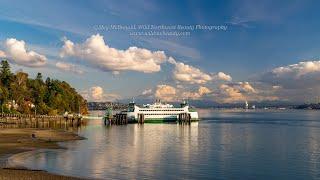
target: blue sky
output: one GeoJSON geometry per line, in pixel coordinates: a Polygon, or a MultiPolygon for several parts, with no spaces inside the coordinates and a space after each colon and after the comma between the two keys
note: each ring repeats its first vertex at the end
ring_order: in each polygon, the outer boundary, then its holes
{"type": "Polygon", "coordinates": [[[143,95],[144,98],[163,98],[169,101],[185,98],[208,99],[224,102],[267,100],[310,101],[316,96],[319,88],[315,85],[318,81],[318,69],[320,29],[319,12],[320,2],[308,0],[269,1],[265,0],[255,1],[251,0],[211,1],[207,0],[195,1],[144,0],[72,1],[37,1],[33,0],[27,1],[0,0],[0,50],[5,53],[5,57],[11,61],[15,70],[23,69],[33,75],[40,71],[46,76],[65,80],[73,85],[80,92],[90,100],[108,100],[129,98],[143,95]],[[129,67],[120,70],[109,63],[109,59],[93,59],[97,56],[84,56],[81,50],[85,50],[84,43],[87,39],[97,34],[101,35],[106,45],[120,51],[133,47],[143,48],[151,52],[158,51],[164,51],[166,58],[160,63],[155,63],[162,68],[148,73],[129,67]],[[128,25],[136,24],[155,25],[219,25],[228,27],[226,31],[217,31],[195,30],[188,36],[130,36],[128,31],[116,30],[96,30],[97,25],[109,26],[113,24],[128,25]],[[45,64],[35,65],[27,64],[8,52],[7,40],[11,38],[25,43],[26,51],[33,51],[46,57],[45,64]],[[74,54],[69,54],[65,57],[61,57],[61,52],[66,40],[72,41],[79,50],[74,54]],[[311,83],[304,87],[294,88],[287,83],[300,81],[309,79],[311,83]],[[232,79],[217,77],[219,71],[233,78],[232,79]],[[280,67],[285,67],[291,71],[280,72],[274,70],[280,67]],[[246,81],[256,91],[249,91],[245,87],[246,81]],[[173,57],[176,63],[168,63],[168,57],[173,57]],[[191,78],[205,78],[205,81],[195,81],[191,78]],[[200,93],[200,88],[207,88],[206,94],[200,93]],[[58,61],[67,66],[57,66],[58,61]],[[194,76],[190,77],[184,76],[195,72],[194,76]],[[312,62],[312,64],[304,64],[299,62],[312,62]],[[301,97],[307,93],[313,95],[301,97]],[[300,76],[300,71],[307,72],[300,76]],[[209,75],[206,79],[204,75],[209,75]],[[296,75],[296,79],[291,78],[296,75]]]}

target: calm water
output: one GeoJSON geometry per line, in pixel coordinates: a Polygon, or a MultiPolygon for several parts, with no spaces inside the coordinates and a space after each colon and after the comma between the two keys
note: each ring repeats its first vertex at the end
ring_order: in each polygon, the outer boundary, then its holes
{"type": "Polygon", "coordinates": [[[93,178],[142,179],[261,179],[315,179],[320,178],[320,111],[276,111],[244,112],[209,110],[200,110],[200,116],[205,119],[198,123],[194,123],[190,126],[184,126],[173,124],[151,124],[104,127],[101,120],[91,120],[87,126],[81,128],[78,133],[89,139],[85,140],[65,143],[61,144],[69,149],[66,150],[37,151],[21,154],[10,159],[10,163],[18,164],[35,169],[41,169],[60,174],[93,178]]]}

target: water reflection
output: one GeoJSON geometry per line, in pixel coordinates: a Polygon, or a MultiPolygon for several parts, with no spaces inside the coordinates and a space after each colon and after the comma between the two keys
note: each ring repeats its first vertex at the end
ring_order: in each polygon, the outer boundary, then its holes
{"type": "Polygon", "coordinates": [[[89,139],[61,144],[69,149],[65,150],[43,151],[30,152],[11,158],[10,162],[37,169],[43,169],[53,172],[68,175],[93,178],[139,179],[145,178],[174,179],[197,179],[206,178],[233,179],[241,177],[248,179],[294,178],[301,179],[315,178],[319,177],[320,141],[319,137],[320,133],[320,123],[318,119],[320,112],[314,111],[255,112],[229,112],[212,110],[200,115],[209,119],[189,125],[167,124],[146,124],[142,125],[134,124],[122,126],[103,126],[101,120],[88,121],[88,125],[78,129],[78,133],[89,139]]]}

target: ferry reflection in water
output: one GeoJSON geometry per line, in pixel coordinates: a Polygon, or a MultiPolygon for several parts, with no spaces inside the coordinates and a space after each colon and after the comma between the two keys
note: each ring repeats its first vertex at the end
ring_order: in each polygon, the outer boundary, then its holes
{"type": "Polygon", "coordinates": [[[319,164],[320,160],[320,121],[320,112],[316,111],[245,111],[234,111],[199,110],[204,120],[197,123],[192,123],[191,126],[174,124],[147,124],[141,125],[135,124],[107,127],[103,126],[101,120],[92,120],[85,126],[78,130],[79,134],[89,139],[61,144],[69,149],[64,150],[38,151],[21,154],[11,158],[10,163],[16,164],[36,169],[43,169],[50,172],[81,177],[96,178],[135,179],[149,178],[166,179],[200,179],[204,178],[235,179],[239,178],[250,179],[269,179],[273,178],[286,179],[311,179],[319,177],[320,168],[319,164]]]}

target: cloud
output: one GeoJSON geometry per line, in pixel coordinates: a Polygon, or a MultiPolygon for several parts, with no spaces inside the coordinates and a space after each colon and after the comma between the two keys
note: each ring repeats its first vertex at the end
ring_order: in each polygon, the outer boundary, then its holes
{"type": "Polygon", "coordinates": [[[0,52],[0,57],[4,57],[17,64],[29,67],[39,67],[45,65],[47,60],[46,56],[40,54],[34,51],[28,51],[26,48],[26,44],[23,40],[19,41],[19,40],[12,38],[8,38],[4,44],[5,50],[0,52]]]}
{"type": "Polygon", "coordinates": [[[177,93],[177,89],[175,87],[168,85],[158,85],[155,92],[155,96],[157,99],[161,99],[161,100],[170,102],[178,100],[176,98],[177,93]]]}
{"type": "Polygon", "coordinates": [[[200,96],[211,93],[212,92],[209,88],[202,86],[200,86],[198,90],[199,95],[202,95],[200,96]]]}
{"type": "Polygon", "coordinates": [[[278,100],[279,98],[268,91],[264,90],[258,90],[252,86],[249,82],[237,82],[235,83],[221,84],[218,90],[216,91],[218,92],[213,94],[213,99],[216,101],[224,103],[231,103],[247,101],[260,101],[269,100],[273,101],[274,100],[278,100]]]}
{"type": "Polygon", "coordinates": [[[245,28],[249,28],[252,26],[248,25],[254,20],[244,18],[240,18],[240,17],[239,17],[236,16],[232,17],[230,21],[226,23],[236,26],[240,26],[245,28]]]}
{"type": "Polygon", "coordinates": [[[234,83],[221,84],[216,88],[209,88],[204,86],[200,86],[196,89],[189,89],[186,87],[180,86],[164,85],[158,85],[155,89],[154,97],[152,95],[152,91],[147,91],[151,93],[144,97],[161,99],[161,100],[169,102],[178,102],[184,99],[195,100],[210,100],[215,102],[224,103],[237,103],[247,101],[251,102],[254,101],[270,101],[279,100],[278,96],[273,93],[277,90],[270,86],[270,90],[265,87],[258,87],[262,89],[254,88],[249,82],[232,82],[234,83]]]}
{"type": "Polygon", "coordinates": [[[317,87],[320,82],[320,61],[304,61],[296,64],[289,65],[275,68],[268,72],[261,75],[262,76],[258,79],[262,82],[270,84],[276,86],[280,86],[286,89],[303,89],[317,87]]]}
{"type": "Polygon", "coordinates": [[[166,50],[176,55],[177,55],[192,59],[198,59],[201,57],[200,53],[197,49],[180,44],[169,40],[166,40],[154,38],[147,37],[149,38],[142,38],[142,40],[146,42],[152,47],[161,49],[166,50]]]}
{"type": "Polygon", "coordinates": [[[91,97],[96,100],[102,99],[103,97],[103,89],[101,87],[97,86],[95,87],[93,87],[90,89],[91,93],[91,97]]]}
{"type": "Polygon", "coordinates": [[[70,56],[71,56],[75,55],[74,48],[74,43],[66,38],[66,37],[63,38],[64,44],[62,48],[62,52],[61,50],[60,55],[62,58],[69,55],[70,56]]]}
{"type": "Polygon", "coordinates": [[[268,0],[262,0],[257,3],[253,0],[244,0],[242,1],[236,1],[232,3],[233,9],[233,15],[229,23],[233,25],[238,25],[244,27],[251,27],[251,24],[261,22],[267,22],[278,23],[286,19],[296,12],[300,10],[308,4],[308,2],[303,1],[292,1],[289,3],[279,1],[276,7],[273,2],[268,0]]]}
{"type": "Polygon", "coordinates": [[[116,94],[109,93],[105,93],[102,87],[98,86],[94,86],[89,89],[90,90],[82,91],[81,93],[83,97],[89,101],[101,102],[106,101],[114,101],[120,98],[120,96],[116,94]]]}
{"type": "Polygon", "coordinates": [[[301,78],[301,76],[302,76],[313,73],[319,73],[320,71],[320,61],[307,61],[305,62],[299,62],[298,64],[294,64],[282,67],[279,67],[272,70],[272,73],[279,77],[282,76],[291,76],[297,79],[301,78]]]}
{"type": "Polygon", "coordinates": [[[203,86],[200,86],[197,91],[193,92],[188,91],[182,92],[181,91],[182,97],[179,99],[185,99],[183,98],[190,99],[194,99],[192,100],[199,99],[200,99],[206,95],[211,94],[209,93],[213,93],[211,92],[213,91],[208,88],[203,86]]]}
{"type": "Polygon", "coordinates": [[[60,69],[64,71],[71,72],[77,74],[83,74],[84,72],[81,68],[74,64],[63,62],[58,62],[54,65],[59,69],[60,69]]]}
{"type": "Polygon", "coordinates": [[[154,96],[155,98],[160,99],[164,101],[172,102],[176,102],[180,101],[184,99],[191,99],[195,100],[196,99],[200,99],[205,96],[213,92],[209,88],[202,86],[201,86],[195,91],[191,91],[187,90],[182,87],[175,87],[168,85],[158,85],[156,88],[154,96]]]}
{"type": "Polygon", "coordinates": [[[236,102],[247,100],[246,99],[245,95],[240,91],[242,90],[238,88],[240,87],[235,87],[231,85],[223,84],[219,87],[220,92],[219,95],[220,102],[221,101],[225,103],[236,102]]]}
{"type": "Polygon", "coordinates": [[[212,77],[210,75],[203,72],[199,69],[189,65],[179,62],[177,62],[173,73],[175,79],[179,81],[187,82],[191,84],[204,84],[212,80],[212,77]]]}
{"type": "Polygon", "coordinates": [[[5,52],[0,50],[0,58],[5,58],[6,56],[5,52]]]}
{"type": "Polygon", "coordinates": [[[152,94],[152,89],[147,89],[143,91],[142,94],[143,95],[148,95],[152,94]]]}
{"type": "Polygon", "coordinates": [[[126,50],[117,50],[119,49],[109,47],[104,40],[102,35],[96,34],[87,39],[84,43],[80,44],[75,44],[71,41],[66,39],[64,41],[64,45],[61,51],[61,57],[71,56],[80,58],[85,61],[92,66],[100,69],[104,71],[126,71],[128,70],[149,73],[159,72],[161,69],[160,63],[161,64],[166,61],[166,54],[162,51],[155,51],[153,52],[147,49],[140,48],[136,47],[130,47],[126,50]]]}
{"type": "Polygon", "coordinates": [[[231,81],[232,79],[232,77],[231,76],[226,74],[222,72],[220,72],[213,76],[213,79],[227,81],[231,81]]]}
{"type": "Polygon", "coordinates": [[[260,75],[257,79],[260,83],[271,86],[273,94],[286,100],[293,102],[299,102],[301,103],[306,101],[310,101],[315,102],[317,97],[320,95],[319,91],[320,89],[320,61],[303,61],[298,63],[279,67],[277,67],[267,72],[260,75]]]}
{"type": "Polygon", "coordinates": [[[168,62],[174,65],[175,65],[175,67],[173,71],[173,76],[175,80],[188,83],[191,84],[204,84],[211,81],[215,80],[219,80],[230,81],[232,80],[231,76],[226,74],[222,72],[220,72],[217,74],[209,74],[204,72],[197,68],[190,65],[185,64],[181,62],[177,62],[174,58],[170,57],[169,56],[168,62]]]}
{"type": "Polygon", "coordinates": [[[257,91],[253,88],[251,84],[248,83],[250,82],[239,82],[235,84],[236,87],[240,87],[238,88],[241,89],[246,92],[251,93],[256,93],[257,91]]]}

